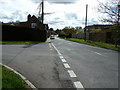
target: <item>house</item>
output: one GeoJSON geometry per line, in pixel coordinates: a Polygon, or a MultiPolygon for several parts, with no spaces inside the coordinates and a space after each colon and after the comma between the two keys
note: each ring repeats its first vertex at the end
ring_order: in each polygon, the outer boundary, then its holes
{"type": "Polygon", "coordinates": [[[48,24],[43,24],[35,15],[31,16],[30,13],[27,17],[27,21],[25,22],[20,22],[20,26],[31,28],[36,28],[42,30],[48,30],[49,26],[48,28],[48,24]]]}

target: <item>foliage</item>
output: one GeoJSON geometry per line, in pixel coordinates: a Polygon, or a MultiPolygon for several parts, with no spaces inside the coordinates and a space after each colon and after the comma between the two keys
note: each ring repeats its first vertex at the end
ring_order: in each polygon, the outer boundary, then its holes
{"type": "Polygon", "coordinates": [[[91,32],[101,32],[103,30],[99,29],[95,29],[91,30],[91,32]]]}
{"type": "Polygon", "coordinates": [[[62,31],[67,34],[69,35],[70,34],[76,33],[76,32],[75,28],[71,27],[65,27],[65,29],[64,27],[62,31]]]}
{"type": "Polygon", "coordinates": [[[120,0],[109,0],[105,3],[100,2],[100,0],[98,0],[99,4],[98,8],[98,12],[100,12],[108,16],[101,19],[103,20],[100,21],[112,23],[116,23],[118,20],[118,1],[120,0]]]}

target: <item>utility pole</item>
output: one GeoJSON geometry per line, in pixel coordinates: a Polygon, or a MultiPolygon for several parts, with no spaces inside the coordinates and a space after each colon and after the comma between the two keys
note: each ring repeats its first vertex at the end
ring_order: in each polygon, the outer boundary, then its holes
{"type": "Polygon", "coordinates": [[[44,22],[44,1],[42,0],[42,25],[44,22]]]}
{"type": "Polygon", "coordinates": [[[87,20],[87,16],[88,8],[88,4],[86,4],[86,11],[85,24],[84,35],[84,39],[86,42],[86,32],[87,20]]]}
{"type": "Polygon", "coordinates": [[[120,32],[119,28],[120,28],[119,24],[120,16],[120,0],[118,3],[118,17],[117,26],[117,30],[116,34],[117,32],[117,37],[115,42],[115,46],[117,49],[117,44],[119,39],[118,35],[119,37],[120,32]]]}

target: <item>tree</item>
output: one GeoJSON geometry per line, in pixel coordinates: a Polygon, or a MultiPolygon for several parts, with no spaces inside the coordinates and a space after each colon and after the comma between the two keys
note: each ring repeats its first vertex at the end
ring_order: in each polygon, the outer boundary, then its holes
{"type": "Polygon", "coordinates": [[[54,31],[53,28],[48,29],[51,31],[54,31]]]}
{"type": "Polygon", "coordinates": [[[102,20],[100,21],[106,22],[113,23],[111,24],[116,24],[118,21],[118,1],[120,0],[109,0],[105,3],[100,2],[100,0],[98,0],[99,4],[98,8],[98,12],[99,12],[103,13],[107,15],[107,17],[102,18],[102,20]]]}

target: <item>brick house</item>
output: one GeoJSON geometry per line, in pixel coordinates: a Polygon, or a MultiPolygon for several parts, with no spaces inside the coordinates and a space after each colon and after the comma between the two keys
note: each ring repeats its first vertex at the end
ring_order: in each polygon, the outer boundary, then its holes
{"type": "Polygon", "coordinates": [[[48,28],[48,24],[42,24],[42,23],[35,15],[31,16],[30,13],[27,17],[27,21],[25,22],[20,22],[20,26],[31,28],[37,28],[41,30],[48,30],[49,26],[48,28]]]}

